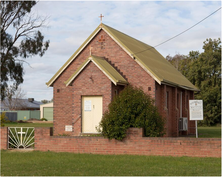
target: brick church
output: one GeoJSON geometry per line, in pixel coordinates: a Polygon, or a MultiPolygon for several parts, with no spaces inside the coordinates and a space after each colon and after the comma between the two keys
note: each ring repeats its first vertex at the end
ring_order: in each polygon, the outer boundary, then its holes
{"type": "Polygon", "coordinates": [[[54,109],[54,134],[69,134],[75,136],[79,136],[83,134],[93,133],[97,133],[96,129],[101,119],[103,114],[108,108],[109,104],[115,96],[129,84],[139,87],[142,87],[144,91],[152,96],[159,111],[166,120],[165,129],[166,127],[166,137],[195,134],[195,122],[189,120],[189,100],[194,98],[194,91],[200,91],[191,83],[178,71],[154,48],[113,28],[101,23],[77,50],[68,60],[46,84],[50,87],[53,87],[54,109]]]}

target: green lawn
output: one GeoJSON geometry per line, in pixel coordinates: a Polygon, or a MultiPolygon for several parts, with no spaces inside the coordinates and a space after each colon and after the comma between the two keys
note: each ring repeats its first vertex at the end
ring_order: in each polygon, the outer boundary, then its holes
{"type": "Polygon", "coordinates": [[[217,127],[213,126],[215,127],[198,127],[198,137],[201,138],[221,138],[221,127],[217,127]]]}
{"type": "Polygon", "coordinates": [[[1,153],[1,175],[4,176],[221,176],[221,158],[174,157],[150,156],[119,155],[104,155],[82,154],[66,153],[44,152],[37,151],[27,152],[15,152],[3,150],[1,153]]]}
{"type": "Polygon", "coordinates": [[[5,126],[8,127],[53,127],[53,123],[23,123],[11,122],[9,123],[5,123],[5,126]]]}

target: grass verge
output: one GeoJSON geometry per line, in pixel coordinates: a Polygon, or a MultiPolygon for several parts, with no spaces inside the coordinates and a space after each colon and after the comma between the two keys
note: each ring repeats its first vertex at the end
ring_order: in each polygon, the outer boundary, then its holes
{"type": "Polygon", "coordinates": [[[1,175],[4,176],[221,176],[221,158],[208,158],[186,157],[179,157],[147,156],[121,155],[104,155],[82,154],[66,153],[44,152],[35,151],[29,152],[15,152],[3,150],[1,153],[1,175]]]}

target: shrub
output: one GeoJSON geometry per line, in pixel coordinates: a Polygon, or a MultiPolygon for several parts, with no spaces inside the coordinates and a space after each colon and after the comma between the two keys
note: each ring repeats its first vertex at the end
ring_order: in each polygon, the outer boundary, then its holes
{"type": "Polygon", "coordinates": [[[49,121],[45,118],[41,118],[41,121],[49,121]]]}
{"type": "Polygon", "coordinates": [[[6,122],[8,122],[8,117],[6,116],[6,112],[2,112],[1,115],[1,127],[4,127],[6,122]]]}
{"type": "Polygon", "coordinates": [[[154,105],[154,101],[149,95],[144,93],[142,89],[129,85],[117,96],[114,99],[110,104],[108,111],[106,111],[102,119],[98,128],[98,131],[102,133],[103,136],[112,139],[114,138],[118,140],[123,140],[126,136],[126,130],[131,127],[144,128],[144,135],[148,137],[158,137],[164,135],[164,121],[157,109],[154,105]]]}

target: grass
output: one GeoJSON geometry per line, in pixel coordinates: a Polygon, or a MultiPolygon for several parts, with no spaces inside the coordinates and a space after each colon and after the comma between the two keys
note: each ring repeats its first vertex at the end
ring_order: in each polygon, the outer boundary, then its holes
{"type": "Polygon", "coordinates": [[[5,126],[8,127],[53,127],[53,123],[23,123],[11,122],[9,123],[5,123],[5,126]]]}
{"type": "Polygon", "coordinates": [[[220,126],[218,127],[215,126],[211,127],[198,127],[198,137],[201,138],[221,138],[221,128],[220,126]]]}
{"type": "Polygon", "coordinates": [[[44,152],[37,151],[27,152],[14,152],[7,150],[3,150],[1,153],[1,175],[4,176],[221,176],[221,158],[208,158],[186,157],[177,157],[147,156],[121,155],[104,155],[82,154],[66,153],[44,152]]]}

